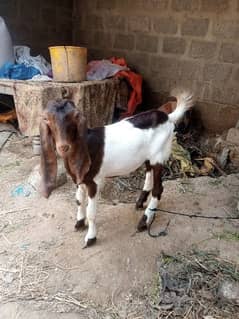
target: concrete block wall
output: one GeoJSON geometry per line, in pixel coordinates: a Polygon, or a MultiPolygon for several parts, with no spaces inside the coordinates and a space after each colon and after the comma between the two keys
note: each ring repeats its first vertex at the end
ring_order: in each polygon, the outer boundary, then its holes
{"type": "Polygon", "coordinates": [[[142,73],[151,92],[150,99],[154,103],[160,102],[162,96],[176,86],[185,86],[193,89],[198,100],[210,102],[211,107],[229,104],[239,107],[239,0],[133,0],[92,0],[84,1],[74,0],[73,19],[73,44],[88,46],[90,58],[105,58],[115,55],[125,57],[131,67],[142,73]]]}
{"type": "Polygon", "coordinates": [[[72,43],[72,10],[73,0],[50,0],[46,1],[32,0],[31,1],[25,0],[0,0],[0,14],[5,20],[9,28],[13,41],[15,45],[21,44],[31,46],[33,55],[41,53],[48,57],[48,46],[53,45],[66,45],[72,43]]]}

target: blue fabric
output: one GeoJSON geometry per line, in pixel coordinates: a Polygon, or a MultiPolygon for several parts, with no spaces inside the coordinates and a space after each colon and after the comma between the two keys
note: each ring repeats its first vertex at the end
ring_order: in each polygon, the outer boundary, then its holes
{"type": "Polygon", "coordinates": [[[7,61],[0,69],[0,78],[16,79],[21,80],[26,80],[30,79],[34,76],[41,73],[40,72],[40,71],[35,68],[31,66],[30,67],[26,66],[23,64],[15,64],[8,62],[7,61]]]}

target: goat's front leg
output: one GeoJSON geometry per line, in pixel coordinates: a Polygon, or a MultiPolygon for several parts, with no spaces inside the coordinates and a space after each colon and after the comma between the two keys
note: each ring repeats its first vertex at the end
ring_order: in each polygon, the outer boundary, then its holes
{"type": "Polygon", "coordinates": [[[84,230],[85,226],[85,220],[86,208],[87,194],[87,190],[85,185],[83,184],[81,184],[77,186],[76,196],[77,210],[77,221],[75,225],[75,230],[77,231],[83,228],[84,230]]]}
{"type": "Polygon", "coordinates": [[[153,166],[152,165],[153,173],[153,184],[152,195],[149,203],[146,209],[144,214],[140,220],[137,227],[138,231],[142,231],[145,230],[152,220],[155,214],[155,210],[156,210],[158,205],[158,201],[160,200],[162,192],[163,192],[162,179],[162,175],[163,167],[161,164],[157,164],[153,166]]]}
{"type": "Polygon", "coordinates": [[[91,184],[87,184],[88,194],[88,203],[86,213],[88,224],[88,231],[85,237],[85,244],[84,248],[93,245],[96,241],[96,222],[95,224],[97,206],[98,194],[98,188],[96,183],[94,182],[89,183],[91,184]]]}
{"type": "Polygon", "coordinates": [[[148,196],[150,193],[153,187],[153,175],[152,166],[151,166],[149,161],[146,161],[145,163],[146,169],[146,173],[144,185],[140,195],[136,202],[136,209],[140,209],[143,208],[143,204],[147,201],[148,196]]]}

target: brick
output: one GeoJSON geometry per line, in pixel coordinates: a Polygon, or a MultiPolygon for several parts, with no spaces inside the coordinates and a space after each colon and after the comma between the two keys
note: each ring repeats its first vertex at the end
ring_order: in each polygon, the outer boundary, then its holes
{"type": "Polygon", "coordinates": [[[75,14],[76,12],[78,16],[79,15],[85,12],[92,12],[96,9],[97,5],[97,0],[81,1],[77,1],[73,0],[73,10],[75,14]]]}
{"type": "MultiPolygon", "coordinates": [[[[115,9],[116,5],[116,0],[98,0],[97,3],[97,9],[105,9],[110,10],[115,9]]],[[[89,1],[83,1],[83,3],[88,2],[92,2],[88,0],[89,1]]]]}
{"type": "Polygon", "coordinates": [[[233,73],[233,80],[237,82],[239,82],[239,68],[236,68],[233,73]]]}
{"type": "Polygon", "coordinates": [[[208,99],[209,95],[209,88],[210,84],[207,82],[203,81],[199,81],[195,80],[193,84],[193,86],[192,91],[195,99],[198,100],[203,100],[208,99]]]}
{"type": "MultiPolygon", "coordinates": [[[[134,9],[139,10],[147,10],[147,12],[150,11],[161,10],[159,11],[167,9],[168,5],[168,0],[137,0],[133,2],[134,9]]],[[[132,9],[132,5],[131,1],[125,1],[129,3],[130,3],[130,6],[132,9]]]]}
{"type": "Polygon", "coordinates": [[[215,42],[209,42],[193,40],[191,44],[189,55],[190,56],[194,58],[202,58],[209,59],[214,57],[215,56],[215,52],[217,45],[217,43],[215,42]]]}
{"type": "Polygon", "coordinates": [[[95,15],[87,15],[85,18],[85,24],[87,29],[102,30],[103,28],[103,18],[101,16],[95,15]]]}
{"type": "MultiPolygon", "coordinates": [[[[216,85],[218,86],[213,85],[211,89],[211,101],[216,101],[214,102],[225,104],[238,105],[239,103],[239,92],[237,87],[232,87],[227,85],[223,82],[222,81],[221,85],[216,85]]],[[[224,117],[225,119],[225,115],[224,113],[224,117]]]]}
{"type": "Polygon", "coordinates": [[[150,22],[150,18],[147,16],[130,16],[128,20],[128,25],[129,31],[135,31],[146,32],[150,31],[150,27],[151,23],[150,22]]]}
{"type": "Polygon", "coordinates": [[[127,54],[127,61],[129,66],[132,67],[138,71],[144,70],[148,69],[149,65],[149,55],[145,53],[137,53],[133,52],[132,54],[130,53],[127,54]]]}
{"type": "Polygon", "coordinates": [[[137,49],[141,51],[149,52],[153,53],[157,52],[158,44],[158,38],[157,36],[153,36],[141,34],[137,34],[136,41],[136,49],[137,49]]]}
{"type": "Polygon", "coordinates": [[[215,1],[205,0],[201,0],[201,11],[206,12],[210,12],[215,13],[224,12],[228,10],[230,6],[230,4],[229,0],[219,0],[215,1]]]}
{"type": "Polygon", "coordinates": [[[94,33],[91,31],[85,32],[85,30],[74,30],[74,32],[73,37],[74,41],[77,45],[90,47],[94,45],[95,44],[94,37],[94,33]]]}
{"type": "Polygon", "coordinates": [[[191,81],[196,78],[199,80],[200,80],[201,74],[201,68],[200,63],[198,63],[195,59],[194,61],[188,60],[181,60],[179,61],[178,62],[179,74],[180,80],[185,79],[187,79],[191,81]]]}
{"type": "Polygon", "coordinates": [[[158,56],[154,57],[155,56],[151,57],[150,66],[151,71],[155,72],[159,72],[160,76],[167,79],[168,78],[174,79],[175,77],[179,76],[180,72],[179,64],[177,60],[174,58],[162,57],[158,56]]]}
{"type": "Polygon", "coordinates": [[[126,27],[126,20],[124,16],[116,15],[107,15],[104,17],[105,23],[105,27],[110,30],[111,29],[120,30],[124,31],[126,27]]]}
{"type": "Polygon", "coordinates": [[[218,20],[220,21],[214,22],[213,26],[213,30],[212,32],[214,36],[218,38],[235,39],[237,40],[239,36],[239,22],[238,20],[230,21],[218,20]]]}
{"type": "Polygon", "coordinates": [[[125,49],[130,50],[134,49],[134,44],[135,40],[133,35],[119,34],[117,34],[115,35],[114,48],[121,49],[125,49]]]}
{"type": "Polygon", "coordinates": [[[186,47],[186,43],[185,39],[181,38],[171,37],[165,37],[163,41],[163,52],[167,53],[182,54],[185,52],[186,47]]]}
{"type": "Polygon", "coordinates": [[[175,11],[188,11],[197,10],[199,6],[199,1],[197,0],[172,0],[172,9],[175,11]]]}
{"type": "Polygon", "coordinates": [[[206,64],[205,65],[203,71],[203,79],[206,81],[213,80],[215,81],[216,79],[220,81],[228,81],[232,73],[232,66],[227,64],[217,63],[212,63],[214,64],[208,63],[206,64]]]}
{"type": "Polygon", "coordinates": [[[164,17],[160,17],[162,18],[155,18],[153,24],[154,31],[158,33],[169,34],[175,34],[177,31],[177,23],[174,18],[170,17],[166,18],[164,17]]]}
{"type": "Polygon", "coordinates": [[[111,34],[110,33],[102,32],[95,32],[94,41],[93,46],[99,48],[111,48],[113,43],[113,39],[111,34]]]}
{"type": "Polygon", "coordinates": [[[224,62],[235,63],[239,63],[239,45],[230,43],[223,43],[221,47],[220,56],[220,60],[224,62]]]}
{"type": "Polygon", "coordinates": [[[182,25],[182,33],[183,35],[198,36],[204,36],[207,34],[209,23],[209,19],[202,19],[196,18],[194,19],[190,18],[186,20],[185,20],[182,25]]]}

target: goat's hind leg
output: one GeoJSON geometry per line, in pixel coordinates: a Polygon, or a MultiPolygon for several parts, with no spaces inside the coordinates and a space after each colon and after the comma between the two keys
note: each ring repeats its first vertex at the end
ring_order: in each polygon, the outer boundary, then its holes
{"type": "Polygon", "coordinates": [[[143,208],[143,204],[147,201],[148,196],[150,193],[153,187],[153,175],[152,166],[151,166],[149,161],[146,161],[145,163],[146,169],[146,173],[144,185],[140,195],[136,202],[136,209],[141,209],[143,208]]]}
{"type": "Polygon", "coordinates": [[[87,192],[86,186],[83,184],[81,184],[77,186],[76,196],[77,210],[77,221],[75,225],[75,230],[77,231],[85,228],[85,222],[86,210],[87,192]]]}
{"type": "Polygon", "coordinates": [[[152,195],[149,203],[146,209],[144,214],[140,220],[138,224],[137,229],[139,231],[145,231],[152,220],[155,214],[155,210],[156,210],[158,205],[158,201],[160,200],[162,192],[163,192],[162,179],[162,175],[163,167],[161,164],[157,164],[153,166],[152,165],[153,173],[153,184],[152,195]]]}

